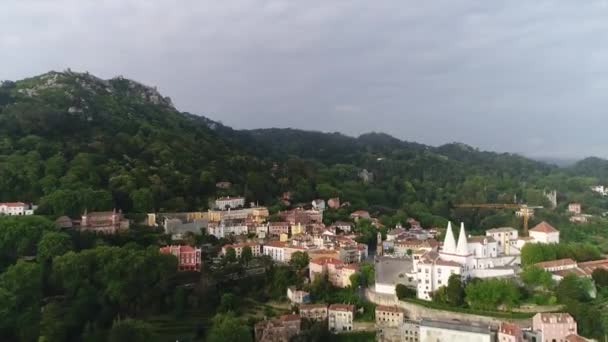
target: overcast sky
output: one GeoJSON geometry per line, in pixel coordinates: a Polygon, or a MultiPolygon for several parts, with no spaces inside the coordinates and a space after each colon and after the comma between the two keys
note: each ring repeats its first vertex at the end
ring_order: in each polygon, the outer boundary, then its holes
{"type": "Polygon", "coordinates": [[[104,78],[122,75],[159,88],[163,94],[172,98],[178,109],[204,115],[236,128],[284,127],[343,132],[352,136],[371,131],[382,131],[403,139],[435,145],[458,141],[489,150],[517,152],[533,156],[578,157],[593,155],[608,157],[608,1],[519,1],[321,0],[224,0],[145,0],[2,0],[0,6],[0,79],[14,80],[54,70],[88,71],[104,78]]]}

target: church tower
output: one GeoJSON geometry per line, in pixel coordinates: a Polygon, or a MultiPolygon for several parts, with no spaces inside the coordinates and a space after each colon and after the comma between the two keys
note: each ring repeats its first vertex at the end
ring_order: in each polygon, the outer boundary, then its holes
{"type": "Polygon", "coordinates": [[[376,255],[379,256],[383,256],[383,249],[382,236],[380,232],[377,233],[377,238],[376,255]]]}

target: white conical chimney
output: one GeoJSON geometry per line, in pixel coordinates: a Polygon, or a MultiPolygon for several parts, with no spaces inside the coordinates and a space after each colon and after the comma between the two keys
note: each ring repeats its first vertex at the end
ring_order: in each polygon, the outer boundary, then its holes
{"type": "Polygon", "coordinates": [[[461,226],[457,245],[456,250],[456,254],[461,255],[468,255],[468,244],[466,236],[465,228],[464,227],[464,223],[461,222],[461,226]]]}
{"type": "Polygon", "coordinates": [[[452,229],[451,222],[448,222],[445,238],[444,237],[443,250],[441,250],[445,253],[454,254],[456,251],[456,243],[454,237],[454,235],[452,229]]]}

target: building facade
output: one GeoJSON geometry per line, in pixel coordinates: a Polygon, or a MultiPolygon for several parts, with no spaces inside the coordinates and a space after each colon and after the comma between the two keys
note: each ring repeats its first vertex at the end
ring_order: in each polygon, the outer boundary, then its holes
{"type": "Polygon", "coordinates": [[[4,203],[0,203],[0,215],[16,216],[33,215],[34,211],[34,207],[28,204],[21,202],[6,202],[4,203]]]}
{"type": "Polygon", "coordinates": [[[375,314],[376,326],[381,327],[392,327],[396,328],[401,326],[404,323],[405,315],[404,311],[400,308],[396,306],[388,306],[378,305],[375,310],[375,314]]]}
{"type": "Polygon", "coordinates": [[[85,211],[81,218],[80,225],[80,230],[90,231],[107,234],[113,234],[119,231],[126,230],[129,228],[129,220],[125,219],[121,212],[114,211],[102,212],[93,212],[89,213],[85,211]]]}
{"type": "Polygon", "coordinates": [[[201,256],[201,249],[192,247],[187,245],[171,245],[160,248],[160,253],[165,254],[172,254],[177,257],[178,261],[178,271],[199,271],[202,263],[201,256]]]}
{"type": "Polygon", "coordinates": [[[473,324],[461,322],[449,321],[440,321],[423,319],[420,323],[419,330],[420,328],[419,339],[420,342],[494,342],[496,338],[496,335],[488,325],[473,324]]]}
{"type": "Polygon", "coordinates": [[[303,318],[315,321],[323,321],[327,320],[328,316],[328,306],[325,304],[303,304],[299,306],[299,311],[301,318],[303,318]]]}
{"type": "Polygon", "coordinates": [[[328,313],[328,329],[333,332],[344,332],[353,330],[353,324],[355,308],[353,305],[347,304],[333,304],[329,306],[328,313]]]}
{"type": "Polygon", "coordinates": [[[244,207],[245,203],[245,198],[243,197],[222,197],[217,199],[216,198],[215,204],[216,208],[220,210],[224,210],[240,208],[244,207]]]}
{"type": "Polygon", "coordinates": [[[577,323],[571,315],[567,313],[537,313],[532,320],[533,330],[541,331],[542,337],[542,341],[565,341],[566,337],[573,334],[577,335],[577,323]]]}

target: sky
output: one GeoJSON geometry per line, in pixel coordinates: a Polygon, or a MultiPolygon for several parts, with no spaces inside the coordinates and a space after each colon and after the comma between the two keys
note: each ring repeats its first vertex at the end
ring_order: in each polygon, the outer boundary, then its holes
{"type": "Polygon", "coordinates": [[[288,127],[358,135],[369,131],[384,132],[402,139],[434,145],[460,141],[485,150],[512,152],[538,157],[576,158],[594,155],[608,158],[608,114],[608,1],[591,0],[579,1],[397,0],[231,0],[227,1],[207,0],[2,0],[0,7],[0,79],[16,80],[54,70],[88,71],[105,79],[120,75],[156,87],[181,110],[200,114],[238,129],[288,127]]]}

